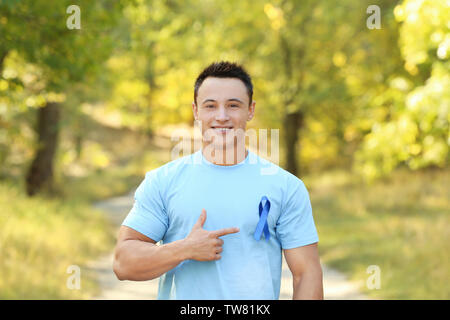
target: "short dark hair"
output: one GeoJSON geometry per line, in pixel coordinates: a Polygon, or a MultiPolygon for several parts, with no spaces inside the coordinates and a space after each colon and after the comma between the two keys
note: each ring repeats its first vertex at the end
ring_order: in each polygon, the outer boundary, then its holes
{"type": "Polygon", "coordinates": [[[250,75],[246,71],[242,66],[235,63],[224,61],[219,62],[215,62],[211,64],[203,70],[197,78],[195,82],[194,89],[194,101],[196,105],[198,101],[196,101],[199,89],[204,80],[209,77],[226,78],[238,78],[245,84],[249,98],[249,106],[252,102],[253,90],[253,86],[250,75]]]}

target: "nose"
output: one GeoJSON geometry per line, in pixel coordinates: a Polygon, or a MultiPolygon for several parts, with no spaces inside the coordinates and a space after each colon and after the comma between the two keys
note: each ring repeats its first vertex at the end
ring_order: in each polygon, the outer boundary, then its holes
{"type": "Polygon", "coordinates": [[[219,108],[217,110],[215,118],[216,121],[227,121],[229,120],[229,116],[228,116],[226,108],[222,105],[223,106],[219,106],[219,108]]]}

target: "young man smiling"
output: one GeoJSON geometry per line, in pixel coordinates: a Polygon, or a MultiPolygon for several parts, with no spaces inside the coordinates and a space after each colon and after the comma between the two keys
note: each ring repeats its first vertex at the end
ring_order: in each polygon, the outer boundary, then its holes
{"type": "Polygon", "coordinates": [[[116,248],[113,269],[120,280],[148,280],[160,277],[158,299],[279,299],[282,257],[283,251],[293,278],[293,299],[323,299],[322,273],[317,248],[318,237],[314,223],[308,192],[300,179],[280,168],[273,174],[262,174],[262,158],[246,149],[244,135],[247,121],[253,119],[255,108],[251,78],[241,66],[227,62],[212,63],[198,77],[195,83],[193,108],[194,118],[202,124],[202,148],[194,154],[177,159],[147,173],[145,178],[136,191],[134,205],[121,227],[116,248]],[[155,243],[162,240],[161,245],[155,243]]]}

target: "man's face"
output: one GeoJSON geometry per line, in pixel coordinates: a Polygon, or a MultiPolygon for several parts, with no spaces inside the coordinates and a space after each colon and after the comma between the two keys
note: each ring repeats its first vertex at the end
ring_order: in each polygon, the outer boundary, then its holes
{"type": "Polygon", "coordinates": [[[223,78],[207,77],[198,89],[197,98],[197,104],[192,104],[195,119],[201,121],[202,129],[202,135],[207,141],[211,136],[216,146],[219,144],[232,147],[234,144],[234,133],[238,134],[239,130],[245,134],[246,122],[252,119],[254,114],[255,102],[252,102],[249,106],[249,98],[245,84],[239,78],[223,78]]]}

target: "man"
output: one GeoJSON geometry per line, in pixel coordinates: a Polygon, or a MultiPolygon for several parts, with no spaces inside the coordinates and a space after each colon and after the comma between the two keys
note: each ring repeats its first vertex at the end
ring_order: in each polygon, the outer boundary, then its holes
{"type": "Polygon", "coordinates": [[[293,277],[293,299],[323,299],[322,274],[317,247],[318,238],[313,219],[311,206],[307,190],[301,180],[274,164],[279,169],[273,174],[262,174],[262,158],[245,148],[245,141],[241,135],[232,133],[245,131],[246,125],[254,116],[255,104],[252,100],[253,88],[250,76],[241,66],[228,62],[212,63],[199,75],[195,84],[193,108],[194,118],[202,124],[202,148],[194,154],[177,159],[147,173],[145,178],[136,191],[134,205],[121,227],[115,252],[114,271],[120,280],[148,280],[160,277],[158,299],[279,299],[281,277],[282,250],[293,277]]]}

